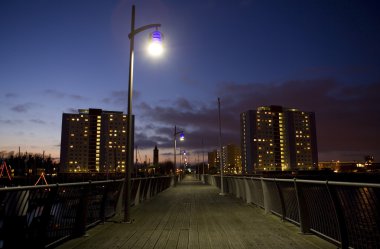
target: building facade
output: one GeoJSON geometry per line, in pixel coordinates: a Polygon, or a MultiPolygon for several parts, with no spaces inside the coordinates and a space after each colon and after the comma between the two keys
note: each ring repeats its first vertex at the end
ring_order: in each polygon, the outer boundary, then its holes
{"type": "Polygon", "coordinates": [[[316,169],[318,164],[317,145],[315,115],[313,112],[306,112],[295,109],[286,108],[279,106],[270,106],[268,107],[260,107],[256,110],[250,110],[240,114],[241,140],[242,162],[243,174],[251,174],[262,171],[306,170],[316,169]]]}
{"type": "Polygon", "coordinates": [[[218,168],[219,170],[220,166],[220,160],[219,151],[217,150],[215,150],[211,152],[208,152],[208,168],[218,168]]]}
{"type": "Polygon", "coordinates": [[[125,172],[126,166],[127,119],[127,116],[121,112],[111,111],[104,111],[100,109],[81,109],[76,113],[63,113],[62,120],[61,145],[61,172],[125,172]]]}
{"type": "Polygon", "coordinates": [[[224,173],[231,174],[240,174],[242,173],[241,154],[241,150],[239,146],[233,144],[229,144],[222,147],[223,166],[224,172],[224,173]]]}

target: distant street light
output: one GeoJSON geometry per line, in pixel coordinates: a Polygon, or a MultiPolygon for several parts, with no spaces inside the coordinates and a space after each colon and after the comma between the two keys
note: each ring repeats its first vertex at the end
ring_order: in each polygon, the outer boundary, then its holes
{"type": "Polygon", "coordinates": [[[175,125],[174,132],[174,165],[175,171],[177,171],[176,160],[176,149],[177,151],[176,144],[176,138],[179,133],[180,137],[179,135],[180,138],[180,141],[184,141],[185,137],[184,136],[184,132],[182,131],[177,131],[177,127],[175,125]]]}
{"type": "Polygon", "coordinates": [[[128,36],[130,40],[130,52],[129,75],[128,102],[127,123],[128,132],[127,148],[127,166],[126,170],[124,194],[125,199],[124,222],[130,223],[131,221],[130,211],[131,203],[131,172],[134,160],[133,159],[134,137],[134,124],[132,116],[132,105],[133,83],[133,75],[134,53],[134,37],[139,33],[148,29],[152,28],[156,28],[156,31],[150,34],[150,39],[151,43],[154,43],[154,49],[149,47],[149,51],[156,55],[161,54],[163,50],[162,47],[162,41],[163,35],[157,30],[162,24],[151,24],[143,26],[139,28],[135,29],[135,7],[133,4],[132,6],[131,27],[131,31],[128,36]]]}

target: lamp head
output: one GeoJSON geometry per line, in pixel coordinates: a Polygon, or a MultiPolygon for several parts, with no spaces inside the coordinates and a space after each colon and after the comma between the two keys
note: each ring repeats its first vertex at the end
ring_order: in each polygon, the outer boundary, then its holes
{"type": "Polygon", "coordinates": [[[149,41],[148,50],[150,54],[154,56],[158,56],[162,54],[163,52],[163,44],[162,46],[163,38],[163,34],[159,31],[157,30],[151,33],[150,32],[149,41]]]}
{"type": "Polygon", "coordinates": [[[182,131],[180,134],[180,141],[184,141],[185,137],[184,138],[184,134],[182,131]]]}

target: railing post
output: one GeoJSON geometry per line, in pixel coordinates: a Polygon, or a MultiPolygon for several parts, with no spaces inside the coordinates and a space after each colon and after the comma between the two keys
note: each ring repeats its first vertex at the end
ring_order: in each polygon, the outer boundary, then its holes
{"type": "Polygon", "coordinates": [[[234,177],[232,178],[235,184],[234,183],[235,187],[236,190],[235,191],[235,195],[238,199],[239,198],[241,197],[241,193],[239,183],[239,179],[234,177]]]}
{"type": "Polygon", "coordinates": [[[147,191],[146,192],[144,191],[146,194],[145,199],[144,197],[144,201],[149,199],[150,198],[152,185],[153,178],[149,178],[147,179],[148,181],[147,185],[148,184],[145,188],[147,187],[147,191]]]}
{"type": "Polygon", "coordinates": [[[279,195],[281,206],[282,218],[281,216],[282,220],[285,220],[286,214],[285,202],[284,199],[283,194],[278,182],[275,179],[274,182],[279,195]]]}
{"type": "Polygon", "coordinates": [[[31,236],[32,243],[28,245],[28,246],[40,248],[44,248],[48,240],[48,232],[50,217],[50,215],[53,204],[58,192],[58,184],[54,187],[48,187],[43,191],[49,191],[42,213],[40,217],[36,217],[36,221],[34,229],[31,230],[32,234],[28,234],[31,236]]]}
{"type": "Polygon", "coordinates": [[[339,198],[335,188],[328,184],[328,181],[326,181],[326,186],[335,210],[336,217],[339,225],[339,229],[341,240],[341,249],[348,249],[349,247],[348,235],[347,228],[344,216],[344,211],[339,200],[339,198]]]}
{"type": "Polygon", "coordinates": [[[79,237],[85,234],[86,232],[87,213],[88,207],[88,202],[91,186],[91,181],[89,181],[88,185],[83,186],[83,190],[82,197],[79,202],[77,211],[76,216],[76,223],[74,229],[73,234],[75,237],[79,237]]]}
{"type": "Polygon", "coordinates": [[[246,195],[246,203],[251,203],[252,201],[251,195],[251,191],[248,181],[249,179],[245,177],[243,180],[244,182],[245,191],[246,195]]]}
{"type": "Polygon", "coordinates": [[[175,187],[176,185],[176,181],[175,180],[176,176],[175,175],[171,175],[170,178],[170,185],[171,187],[175,187]]]}
{"type": "Polygon", "coordinates": [[[110,182],[109,184],[109,182],[105,184],[103,194],[102,200],[100,208],[100,219],[103,224],[105,221],[105,212],[106,206],[108,199],[108,191],[110,182]]]}
{"type": "Polygon", "coordinates": [[[263,194],[265,215],[266,214],[270,213],[270,206],[269,208],[270,203],[269,196],[270,194],[268,189],[262,176],[261,179],[262,188],[263,194]]]}
{"type": "MultiPolygon", "coordinates": [[[[142,182],[141,178],[140,180],[139,178],[138,187],[136,193],[134,204],[136,207],[140,202],[140,190],[142,182]]],[[[133,184],[132,185],[133,187],[133,184]]]]}
{"type": "Polygon", "coordinates": [[[300,223],[300,229],[302,233],[306,234],[310,234],[310,217],[306,203],[306,201],[301,187],[297,182],[295,177],[294,179],[294,187],[295,189],[298,206],[298,211],[300,223]]]}

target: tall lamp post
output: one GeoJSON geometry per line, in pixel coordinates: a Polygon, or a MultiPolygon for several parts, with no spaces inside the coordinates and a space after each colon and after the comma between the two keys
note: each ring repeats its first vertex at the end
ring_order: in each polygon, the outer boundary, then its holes
{"type": "Polygon", "coordinates": [[[127,145],[127,172],[125,178],[124,199],[125,197],[124,218],[124,222],[131,223],[131,217],[130,211],[131,203],[131,172],[133,164],[134,133],[134,126],[132,110],[133,79],[134,50],[134,37],[139,33],[148,29],[152,28],[156,28],[156,31],[152,32],[150,37],[151,41],[149,48],[150,53],[154,55],[158,55],[162,52],[162,48],[161,44],[162,40],[162,34],[157,30],[162,24],[151,24],[140,27],[135,30],[135,7],[133,4],[132,8],[131,25],[131,31],[128,36],[130,40],[129,74],[128,102],[127,123],[128,134],[127,145]]]}
{"type": "Polygon", "coordinates": [[[205,170],[204,165],[205,167],[204,162],[204,141],[202,137],[202,169],[203,167],[202,174],[203,174],[202,179],[202,183],[205,183],[205,170]]]}
{"type": "Polygon", "coordinates": [[[223,181],[224,183],[223,174],[223,157],[222,153],[223,149],[222,144],[222,138],[221,121],[220,103],[220,99],[218,96],[218,110],[219,128],[219,137],[220,155],[220,169],[221,187],[221,193],[220,191],[219,195],[225,195],[224,188],[224,186],[223,181]]]}
{"type": "Polygon", "coordinates": [[[177,127],[175,125],[174,130],[174,165],[175,171],[177,170],[176,161],[176,153],[177,155],[176,150],[177,150],[176,145],[176,138],[179,133],[180,137],[180,141],[184,141],[184,132],[182,131],[177,131],[177,127]]]}

